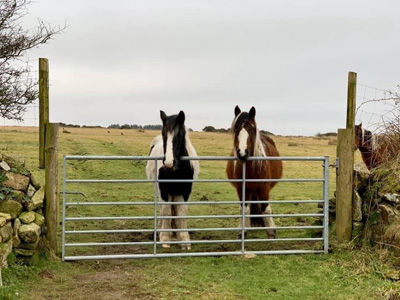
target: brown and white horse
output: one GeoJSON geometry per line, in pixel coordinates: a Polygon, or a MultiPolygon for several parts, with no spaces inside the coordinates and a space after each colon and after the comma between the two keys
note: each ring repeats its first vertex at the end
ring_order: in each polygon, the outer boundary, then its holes
{"type": "MultiPolygon", "coordinates": [[[[200,170],[198,160],[181,160],[181,156],[197,156],[196,152],[189,138],[184,124],[185,118],[185,113],[181,111],[176,115],[168,116],[162,111],[159,112],[163,123],[162,134],[154,138],[150,146],[150,156],[164,156],[163,161],[157,161],[157,177],[161,180],[170,179],[174,180],[183,179],[193,179],[197,178],[200,170]]],[[[158,190],[159,194],[163,201],[168,202],[187,202],[191,193],[192,187],[192,182],[159,182],[158,190]]],[[[188,211],[186,203],[176,205],[161,205],[161,216],[187,216],[188,211]]],[[[185,218],[179,218],[175,219],[160,219],[159,227],[166,230],[177,229],[187,229],[187,222],[185,218]]],[[[176,231],[177,240],[186,242],[181,244],[183,250],[191,250],[189,233],[186,231],[176,231]]],[[[155,179],[155,160],[148,160],[146,168],[146,174],[149,179],[155,179]]],[[[166,242],[171,241],[172,235],[172,231],[161,231],[159,237],[161,242],[166,242]]],[[[171,247],[167,242],[161,245],[166,248],[171,247]]]]}
{"type": "MultiPolygon", "coordinates": [[[[255,118],[256,111],[253,106],[249,112],[241,112],[240,108],[236,105],[235,110],[235,116],[231,128],[234,140],[231,156],[237,156],[238,160],[228,161],[226,169],[226,172],[229,179],[242,179],[242,170],[243,164],[246,164],[246,179],[280,179],[282,176],[282,161],[278,160],[274,161],[265,160],[249,161],[246,159],[252,156],[256,157],[279,156],[278,151],[274,142],[270,137],[259,132],[255,118]]],[[[276,182],[246,182],[245,187],[245,201],[256,200],[269,200],[270,191],[276,184],[276,182]]],[[[272,214],[271,205],[263,203],[246,204],[245,211],[246,215],[253,215],[272,214]]],[[[266,227],[276,227],[272,217],[258,218],[247,217],[245,223],[245,227],[255,226],[266,227]]],[[[242,182],[233,182],[232,184],[236,189],[239,199],[242,199],[242,182]]],[[[269,238],[276,238],[276,230],[267,230],[267,234],[269,238]]],[[[241,205],[241,210],[243,209],[243,205],[241,205]]]]}
{"type": "Polygon", "coordinates": [[[360,125],[355,125],[355,145],[354,150],[359,149],[363,160],[369,170],[376,167],[383,162],[385,154],[387,150],[385,145],[386,144],[382,142],[378,143],[377,138],[371,131],[367,130],[362,127],[362,123],[358,124],[360,125]]]}

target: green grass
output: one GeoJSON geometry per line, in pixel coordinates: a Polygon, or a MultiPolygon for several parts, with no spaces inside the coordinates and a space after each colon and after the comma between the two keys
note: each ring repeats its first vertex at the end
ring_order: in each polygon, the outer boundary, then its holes
{"type": "MultiPolygon", "coordinates": [[[[11,262],[9,269],[3,270],[3,279],[6,286],[0,290],[0,299],[187,299],[387,299],[391,295],[399,295],[397,284],[384,279],[386,265],[380,262],[381,251],[369,252],[336,249],[334,253],[327,255],[258,256],[252,259],[243,257],[211,257],[148,259],[66,263],[45,261],[42,257],[30,267],[11,262]]],[[[158,132],[126,130],[122,137],[119,130],[89,129],[71,128],[71,134],[60,134],[59,150],[61,171],[61,159],[63,154],[92,155],[147,155],[150,141],[158,132]]],[[[88,199],[70,195],[67,201],[153,201],[154,187],[150,184],[116,184],[112,185],[96,184],[77,184],[68,186],[68,190],[79,190],[87,195],[88,199]]],[[[117,161],[112,162],[82,161],[69,163],[67,173],[69,178],[144,179],[145,162],[117,161]]],[[[19,127],[15,128],[0,128],[0,152],[9,152],[25,155],[28,168],[43,182],[44,172],[38,169],[38,154],[37,129],[19,127]]],[[[274,137],[275,141],[282,156],[329,156],[333,164],[336,148],[326,140],[299,137],[274,137]]],[[[232,144],[230,135],[217,133],[190,133],[191,139],[199,155],[229,155],[232,144]]],[[[322,191],[322,184],[280,183],[271,192],[271,199],[320,199],[322,191]]],[[[154,208],[145,206],[119,209],[104,206],[92,208],[72,207],[68,209],[68,216],[111,216],[152,215],[154,208]]],[[[194,185],[191,201],[200,201],[204,196],[211,201],[236,200],[236,193],[228,183],[214,184],[199,183],[194,185]]],[[[316,178],[322,175],[321,162],[284,162],[284,178],[316,178]]],[[[152,221],[125,221],[103,222],[72,222],[67,224],[69,229],[91,229],[152,228],[152,221]]],[[[136,241],[151,240],[151,234],[76,235],[72,242],[102,241],[136,241]]],[[[116,248],[69,248],[70,253],[96,254],[144,252],[149,251],[149,247],[120,247],[116,248]]],[[[225,178],[225,162],[201,162],[201,178],[225,178]]],[[[238,206],[204,206],[190,207],[190,214],[239,214],[238,206]]],[[[272,205],[274,213],[318,212],[316,205],[301,204],[297,205],[272,205]]],[[[205,221],[199,220],[189,220],[189,228],[204,227],[237,227],[237,220],[218,220],[205,221]]],[[[213,233],[192,233],[191,239],[219,239],[236,238],[236,232],[213,233]]],[[[225,251],[238,249],[236,245],[213,245],[193,245],[193,251],[225,251]]],[[[275,218],[277,225],[311,224],[316,219],[275,218]]],[[[278,237],[287,237],[295,234],[299,237],[310,236],[310,231],[287,232],[281,231],[278,237]]],[[[335,189],[334,169],[330,169],[330,196],[335,189]]],[[[265,237],[265,232],[253,232],[250,237],[265,237]]],[[[266,245],[267,249],[283,246],[275,243],[266,245]]],[[[301,245],[300,246],[320,247],[320,245],[301,245]]],[[[177,251],[177,245],[170,250],[177,251]]],[[[287,247],[294,245],[282,244],[287,247]]]]}

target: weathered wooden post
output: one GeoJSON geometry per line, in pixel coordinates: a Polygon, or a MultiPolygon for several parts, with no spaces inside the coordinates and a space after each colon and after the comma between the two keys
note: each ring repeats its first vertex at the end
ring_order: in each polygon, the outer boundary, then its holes
{"type": "Polygon", "coordinates": [[[56,254],[57,250],[57,223],[59,210],[58,201],[58,139],[59,123],[47,123],[46,130],[45,163],[45,217],[47,229],[47,232],[46,236],[50,247],[56,254]]]}
{"type": "Polygon", "coordinates": [[[339,129],[338,132],[338,146],[337,146],[338,168],[336,191],[336,230],[339,243],[340,242],[347,242],[351,240],[352,222],[352,206],[353,184],[354,154],[354,135],[356,96],[357,73],[349,72],[348,81],[347,112],[346,125],[346,129],[339,129]]]}
{"type": "Polygon", "coordinates": [[[48,59],[44,58],[39,58],[39,168],[44,170],[45,164],[45,145],[46,133],[45,131],[46,125],[49,121],[49,70],[48,59]]]}

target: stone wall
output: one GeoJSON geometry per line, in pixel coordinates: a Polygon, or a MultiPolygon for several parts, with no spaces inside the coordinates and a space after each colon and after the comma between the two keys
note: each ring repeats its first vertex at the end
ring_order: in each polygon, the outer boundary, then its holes
{"type": "Polygon", "coordinates": [[[383,245],[387,245],[400,242],[387,240],[386,233],[389,228],[400,221],[400,167],[398,161],[396,160],[381,165],[370,172],[360,164],[355,166],[354,181],[353,212],[353,235],[357,235],[365,240],[383,245]]]}
{"type": "Polygon", "coordinates": [[[35,252],[41,237],[45,232],[45,221],[43,215],[44,189],[30,172],[25,169],[25,160],[19,156],[8,156],[4,154],[0,154],[0,268],[7,265],[7,257],[12,251],[18,256],[32,256],[35,252]]]}

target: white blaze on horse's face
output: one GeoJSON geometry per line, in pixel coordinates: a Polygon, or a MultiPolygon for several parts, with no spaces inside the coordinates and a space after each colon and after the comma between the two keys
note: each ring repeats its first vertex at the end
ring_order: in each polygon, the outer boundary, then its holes
{"type": "Polygon", "coordinates": [[[172,169],[174,165],[173,146],[173,133],[168,131],[167,136],[166,149],[164,165],[167,169],[172,169]]]}
{"type": "Polygon", "coordinates": [[[244,158],[248,156],[247,143],[249,135],[246,129],[244,128],[242,128],[239,133],[238,136],[238,141],[239,143],[237,151],[239,158],[244,158]]]}

